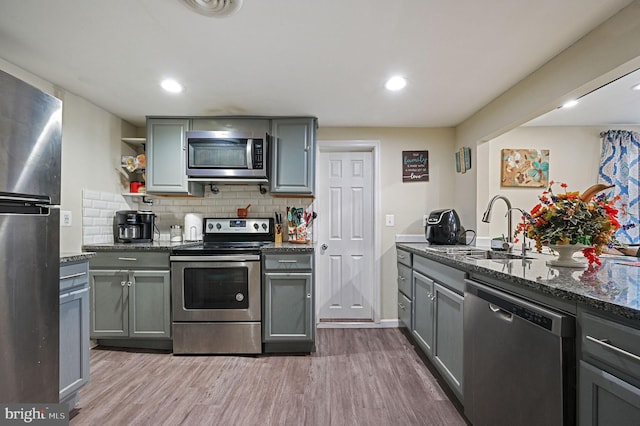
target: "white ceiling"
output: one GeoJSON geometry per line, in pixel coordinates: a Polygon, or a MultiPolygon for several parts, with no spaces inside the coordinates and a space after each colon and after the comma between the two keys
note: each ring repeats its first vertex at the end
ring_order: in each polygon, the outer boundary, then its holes
{"type": "Polygon", "coordinates": [[[631,2],[627,0],[385,0],[244,0],[244,6],[232,17],[212,18],[193,13],[178,0],[0,0],[0,57],[90,101],[140,127],[146,115],[317,115],[321,126],[391,126],[424,127],[455,126],[631,2]],[[186,90],[182,95],[170,95],[160,91],[159,80],[170,75],[184,83],[186,90]],[[386,92],[383,87],[385,79],[398,72],[408,78],[408,86],[403,92],[386,92]]]}
{"type": "Polygon", "coordinates": [[[640,90],[633,90],[633,87],[640,84],[640,70],[636,70],[580,98],[578,104],[571,108],[559,108],[549,112],[525,124],[525,126],[603,126],[640,125],[640,90]]]}

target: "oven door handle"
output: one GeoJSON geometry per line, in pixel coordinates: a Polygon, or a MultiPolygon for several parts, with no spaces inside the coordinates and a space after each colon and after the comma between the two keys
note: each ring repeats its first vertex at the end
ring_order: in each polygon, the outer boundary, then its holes
{"type": "Polygon", "coordinates": [[[170,256],[170,261],[179,262],[185,261],[196,262],[214,262],[235,261],[239,262],[248,261],[260,261],[260,255],[203,255],[201,256],[170,256]]]}

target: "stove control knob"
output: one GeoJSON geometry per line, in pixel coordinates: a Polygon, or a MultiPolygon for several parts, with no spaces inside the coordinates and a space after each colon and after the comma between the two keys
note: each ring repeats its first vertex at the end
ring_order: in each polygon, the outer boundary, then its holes
{"type": "Polygon", "coordinates": [[[241,293],[237,293],[235,296],[236,301],[241,302],[244,300],[244,295],[241,293]]]}
{"type": "Polygon", "coordinates": [[[217,222],[216,227],[219,231],[221,229],[221,225],[222,224],[218,223],[217,222]]]}
{"type": "Polygon", "coordinates": [[[257,231],[259,228],[259,227],[258,223],[254,223],[253,226],[257,231]]]}
{"type": "Polygon", "coordinates": [[[263,222],[262,227],[264,230],[267,230],[267,225],[268,224],[264,223],[263,222]]]}

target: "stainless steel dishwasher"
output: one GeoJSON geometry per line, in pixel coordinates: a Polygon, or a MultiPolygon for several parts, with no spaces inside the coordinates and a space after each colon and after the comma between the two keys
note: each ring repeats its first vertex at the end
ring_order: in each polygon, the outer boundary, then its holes
{"type": "Polygon", "coordinates": [[[471,280],[465,280],[464,317],[464,413],[474,426],[497,425],[575,425],[575,319],[471,280]]]}

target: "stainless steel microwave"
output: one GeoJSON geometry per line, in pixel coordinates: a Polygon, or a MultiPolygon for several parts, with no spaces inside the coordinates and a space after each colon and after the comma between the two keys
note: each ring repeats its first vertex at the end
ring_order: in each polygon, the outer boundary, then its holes
{"type": "Polygon", "coordinates": [[[186,161],[186,173],[189,178],[238,179],[245,179],[268,180],[268,136],[254,138],[252,135],[225,131],[186,131],[187,150],[186,161]]]}

